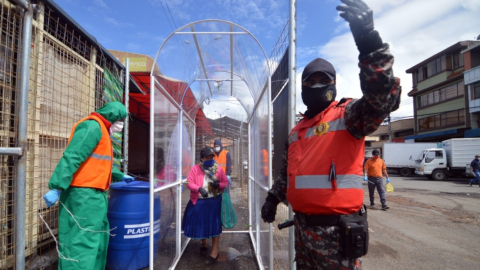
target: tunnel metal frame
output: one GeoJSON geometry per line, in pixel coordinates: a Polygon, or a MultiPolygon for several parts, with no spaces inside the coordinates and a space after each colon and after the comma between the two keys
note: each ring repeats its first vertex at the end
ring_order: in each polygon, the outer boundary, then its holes
{"type": "MultiPolygon", "coordinates": [[[[184,118],[194,126],[195,122],[191,115],[185,112],[183,107],[187,90],[194,82],[202,80],[211,81],[202,56],[202,52],[198,43],[197,35],[228,35],[230,39],[230,55],[231,65],[230,72],[221,70],[230,73],[230,77],[221,80],[237,80],[234,76],[243,80],[253,97],[254,105],[251,112],[247,112],[246,106],[242,104],[248,115],[249,150],[248,157],[248,191],[254,193],[264,191],[264,196],[272,184],[272,165],[271,160],[272,130],[271,78],[270,70],[268,66],[268,59],[260,43],[250,32],[238,25],[231,22],[220,20],[203,20],[190,23],[172,32],[163,43],[158,51],[153,64],[151,73],[150,118],[151,125],[150,134],[150,232],[154,232],[154,197],[156,193],[172,187],[176,187],[176,255],[171,268],[175,268],[189,242],[188,239],[182,248],[181,241],[181,206],[181,186],[184,181],[181,176],[181,167],[177,165],[177,177],[176,182],[155,188],[154,183],[154,173],[155,121],[155,95],[157,87],[160,92],[178,111],[177,124],[180,130],[180,143],[184,132],[182,132],[184,118]],[[192,35],[194,40],[203,73],[196,75],[194,80],[185,82],[185,87],[180,103],[175,99],[155,77],[155,68],[159,56],[165,45],[174,35],[192,35]],[[253,88],[246,80],[234,72],[233,55],[233,35],[249,35],[257,44],[265,58],[266,80],[265,85],[256,99],[252,91],[258,90],[253,88]],[[267,130],[262,130],[267,133],[268,169],[268,177],[266,185],[263,185],[255,174],[260,161],[254,153],[254,151],[258,152],[261,145],[249,137],[259,128],[263,128],[256,122],[266,120],[257,116],[260,111],[260,105],[264,111],[266,107],[267,130]],[[203,23],[210,23],[229,24],[230,32],[212,31],[195,32],[194,26],[203,23]],[[190,29],[192,32],[180,32],[185,29],[190,29]],[[243,31],[239,32],[233,31],[234,27],[243,31]],[[266,97],[266,104],[262,104],[266,97]]],[[[248,230],[258,264],[261,269],[268,268],[273,270],[273,247],[272,224],[268,224],[268,262],[263,261],[260,252],[262,246],[260,234],[261,230],[259,204],[263,204],[258,195],[254,196],[249,195],[249,216],[250,224],[255,223],[255,230],[250,226],[248,230]]],[[[154,262],[154,233],[150,233],[149,256],[149,267],[153,270],[154,262]]],[[[182,164],[182,146],[180,146],[176,164],[182,164]]],[[[210,97],[215,96],[209,82],[207,82],[210,97]]],[[[234,91],[233,82],[229,92],[233,97],[234,91]]],[[[197,102],[201,105],[205,99],[197,102]]],[[[195,139],[195,128],[192,133],[195,139]]],[[[194,157],[192,154],[192,162],[194,157]]]]}

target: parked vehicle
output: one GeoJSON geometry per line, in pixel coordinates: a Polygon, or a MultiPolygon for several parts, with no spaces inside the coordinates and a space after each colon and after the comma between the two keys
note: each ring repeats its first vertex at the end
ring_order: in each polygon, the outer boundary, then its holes
{"type": "Polygon", "coordinates": [[[469,166],[471,161],[474,159],[475,155],[479,153],[480,149],[480,138],[460,138],[458,139],[450,139],[442,142],[442,148],[435,148],[425,149],[419,156],[416,165],[415,173],[419,175],[425,175],[427,178],[435,180],[443,180],[449,177],[462,177],[466,175],[466,166],[469,166]]]}
{"type": "Polygon", "coordinates": [[[426,149],[438,147],[437,143],[383,143],[383,155],[382,157],[386,165],[387,169],[397,170],[400,175],[405,177],[415,173],[415,161],[421,152],[426,149]]]}

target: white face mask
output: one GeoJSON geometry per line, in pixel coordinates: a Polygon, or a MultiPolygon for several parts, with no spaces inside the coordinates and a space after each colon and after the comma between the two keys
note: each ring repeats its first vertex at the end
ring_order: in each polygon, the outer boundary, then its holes
{"type": "Polygon", "coordinates": [[[219,146],[217,146],[213,149],[217,152],[219,152],[221,149],[221,147],[219,146]]]}
{"type": "Polygon", "coordinates": [[[122,121],[117,121],[113,123],[110,128],[110,133],[113,134],[111,133],[121,132],[123,130],[124,126],[124,122],[122,121]]]}

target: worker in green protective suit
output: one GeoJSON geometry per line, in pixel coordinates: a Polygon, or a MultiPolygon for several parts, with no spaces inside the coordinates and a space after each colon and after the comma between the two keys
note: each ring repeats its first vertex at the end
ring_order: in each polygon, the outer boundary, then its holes
{"type": "Polygon", "coordinates": [[[110,137],[112,133],[121,131],[123,127],[123,120],[128,116],[125,106],[119,102],[111,102],[79,121],[73,126],[68,145],[54,171],[49,183],[50,190],[44,197],[47,206],[51,207],[60,198],[59,211],[59,253],[64,256],[59,256],[58,269],[105,269],[108,244],[109,240],[109,222],[107,218],[108,201],[106,192],[112,180],[130,182],[135,179],[123,173],[113,166],[113,151],[110,137]]]}

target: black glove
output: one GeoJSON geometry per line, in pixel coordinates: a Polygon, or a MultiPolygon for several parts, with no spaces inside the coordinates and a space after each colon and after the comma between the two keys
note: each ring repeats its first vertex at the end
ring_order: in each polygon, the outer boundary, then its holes
{"type": "Polygon", "coordinates": [[[351,31],[355,40],[357,47],[362,55],[370,53],[382,47],[383,43],[377,31],[374,31],[373,12],[362,0],[342,0],[340,1],[346,5],[337,6],[337,10],[341,11],[340,16],[349,22],[351,31]]]}
{"type": "Polygon", "coordinates": [[[274,221],[275,219],[276,211],[278,203],[279,205],[279,200],[274,196],[270,194],[266,197],[266,201],[262,207],[261,212],[261,216],[264,221],[270,223],[274,221]]]}
{"type": "Polygon", "coordinates": [[[202,187],[201,187],[197,190],[201,193],[202,197],[207,198],[208,196],[208,192],[202,187]]]}
{"type": "Polygon", "coordinates": [[[218,180],[214,180],[214,181],[209,183],[210,186],[215,189],[218,189],[220,185],[218,180]]]}

